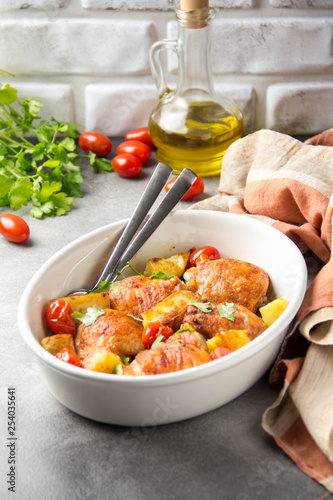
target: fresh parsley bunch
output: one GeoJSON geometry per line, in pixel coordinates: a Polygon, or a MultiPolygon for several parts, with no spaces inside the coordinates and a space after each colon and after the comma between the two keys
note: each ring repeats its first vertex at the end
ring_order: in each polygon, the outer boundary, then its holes
{"type": "MultiPolygon", "coordinates": [[[[80,157],[88,157],[90,166],[98,173],[104,173],[113,170],[110,161],[105,158],[98,158],[94,153],[84,154],[78,154],[76,140],[80,134],[78,130],[78,125],[58,121],[53,117],[48,121],[42,119],[36,127],[33,122],[38,118],[42,102],[31,98],[25,99],[17,97],[17,90],[8,84],[0,84],[0,206],[9,206],[14,210],[18,210],[24,205],[33,204],[29,214],[40,220],[46,216],[60,216],[69,211],[75,197],[82,197],[80,185],[83,181],[78,161],[80,157]],[[34,137],[29,141],[26,136],[28,132],[34,137]]],[[[1,70],[0,73],[11,74],[1,70]]]]}

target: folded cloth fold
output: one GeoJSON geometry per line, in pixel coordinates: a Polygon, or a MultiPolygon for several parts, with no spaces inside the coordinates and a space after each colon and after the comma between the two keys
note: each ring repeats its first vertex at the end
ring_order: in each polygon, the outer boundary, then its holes
{"type": "Polygon", "coordinates": [[[270,375],[270,383],[280,385],[281,391],[277,401],[264,412],[262,423],[264,430],[274,437],[276,442],[295,462],[301,470],[333,492],[333,270],[332,247],[333,193],[333,146],[333,130],[314,137],[304,143],[284,134],[268,130],[261,130],[236,141],[229,147],[223,159],[218,195],[197,203],[191,209],[220,210],[257,218],[279,229],[292,239],[303,251],[314,278],[308,289],[291,331],[286,338],[270,375]]]}

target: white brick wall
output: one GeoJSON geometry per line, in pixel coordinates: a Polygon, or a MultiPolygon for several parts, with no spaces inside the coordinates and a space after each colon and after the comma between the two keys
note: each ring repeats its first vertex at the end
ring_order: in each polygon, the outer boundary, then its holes
{"type": "Polygon", "coordinates": [[[303,85],[296,83],[277,84],[269,87],[267,93],[267,123],[268,127],[276,130],[283,130],[287,133],[292,134],[303,134],[314,133],[318,130],[332,128],[333,124],[333,82],[328,84],[318,83],[304,83],[303,85]]]}
{"type": "MultiPolygon", "coordinates": [[[[42,116],[78,122],[87,128],[100,130],[111,136],[123,136],[128,130],[147,124],[149,115],[157,100],[157,93],[149,68],[149,48],[157,39],[177,37],[173,0],[0,0],[0,67],[15,74],[15,79],[2,75],[0,82],[9,82],[18,88],[20,95],[38,98],[43,102],[42,116]]],[[[245,134],[264,127],[292,134],[312,134],[333,126],[333,0],[261,0],[260,4],[253,0],[215,0],[219,11],[214,22],[212,43],[214,80],[217,93],[234,99],[244,115],[245,134]]],[[[168,56],[168,81],[174,85],[177,69],[177,59],[168,56]]]]}
{"type": "Polygon", "coordinates": [[[13,11],[21,9],[23,10],[28,9],[33,9],[54,10],[64,8],[68,6],[70,0],[1,0],[0,7],[0,11],[13,11]]]}

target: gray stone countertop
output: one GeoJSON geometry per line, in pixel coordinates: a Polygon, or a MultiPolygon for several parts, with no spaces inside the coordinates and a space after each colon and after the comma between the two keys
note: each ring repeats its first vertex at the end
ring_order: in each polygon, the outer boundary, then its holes
{"type": "MultiPolygon", "coordinates": [[[[22,339],[17,327],[17,308],[20,297],[29,280],[45,261],[58,250],[78,237],[98,227],[130,216],[156,164],[151,160],[137,179],[124,179],[114,173],[102,175],[95,174],[86,164],[81,167],[84,178],[83,199],[76,199],[72,210],[66,216],[36,220],[28,215],[29,208],[22,209],[16,214],[23,216],[30,224],[31,236],[27,244],[17,245],[0,238],[1,355],[0,418],[0,498],[23,500],[56,500],[61,499],[96,500],[265,500],[269,499],[300,500],[321,500],[330,496],[324,488],[302,473],[291,460],[261,428],[262,413],[277,398],[277,392],[268,384],[268,373],[246,393],[221,408],[190,420],[153,428],[129,428],[96,423],[71,412],[64,407],[50,394],[42,377],[38,361],[22,339]],[[17,425],[15,493],[8,491],[9,458],[7,408],[7,389],[14,386],[16,390],[16,421],[17,425]]],[[[205,180],[206,189],[200,199],[217,194],[218,176],[205,180]]],[[[181,202],[176,209],[187,209],[192,202],[181,202]]],[[[6,207],[0,209],[0,214],[10,211],[6,207]]],[[[114,150],[120,139],[114,141],[114,150]]]]}

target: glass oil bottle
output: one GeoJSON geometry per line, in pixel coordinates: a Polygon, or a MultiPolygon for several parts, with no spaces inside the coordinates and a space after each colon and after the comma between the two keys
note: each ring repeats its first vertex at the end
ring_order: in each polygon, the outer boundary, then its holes
{"type": "Polygon", "coordinates": [[[175,10],[178,23],[178,40],[164,40],[157,42],[151,47],[150,56],[151,69],[159,92],[159,100],[149,119],[149,131],[157,150],[157,161],[167,163],[177,175],[186,167],[203,177],[220,174],[223,155],[230,144],[243,135],[243,119],[241,113],[233,102],[225,97],[217,97],[214,92],[212,83],[210,53],[210,37],[211,25],[217,10],[206,0],[181,0],[177,5],[175,10]],[[165,49],[175,51],[178,56],[178,80],[176,90],[171,90],[166,84],[160,59],[160,52],[165,49]]]}

